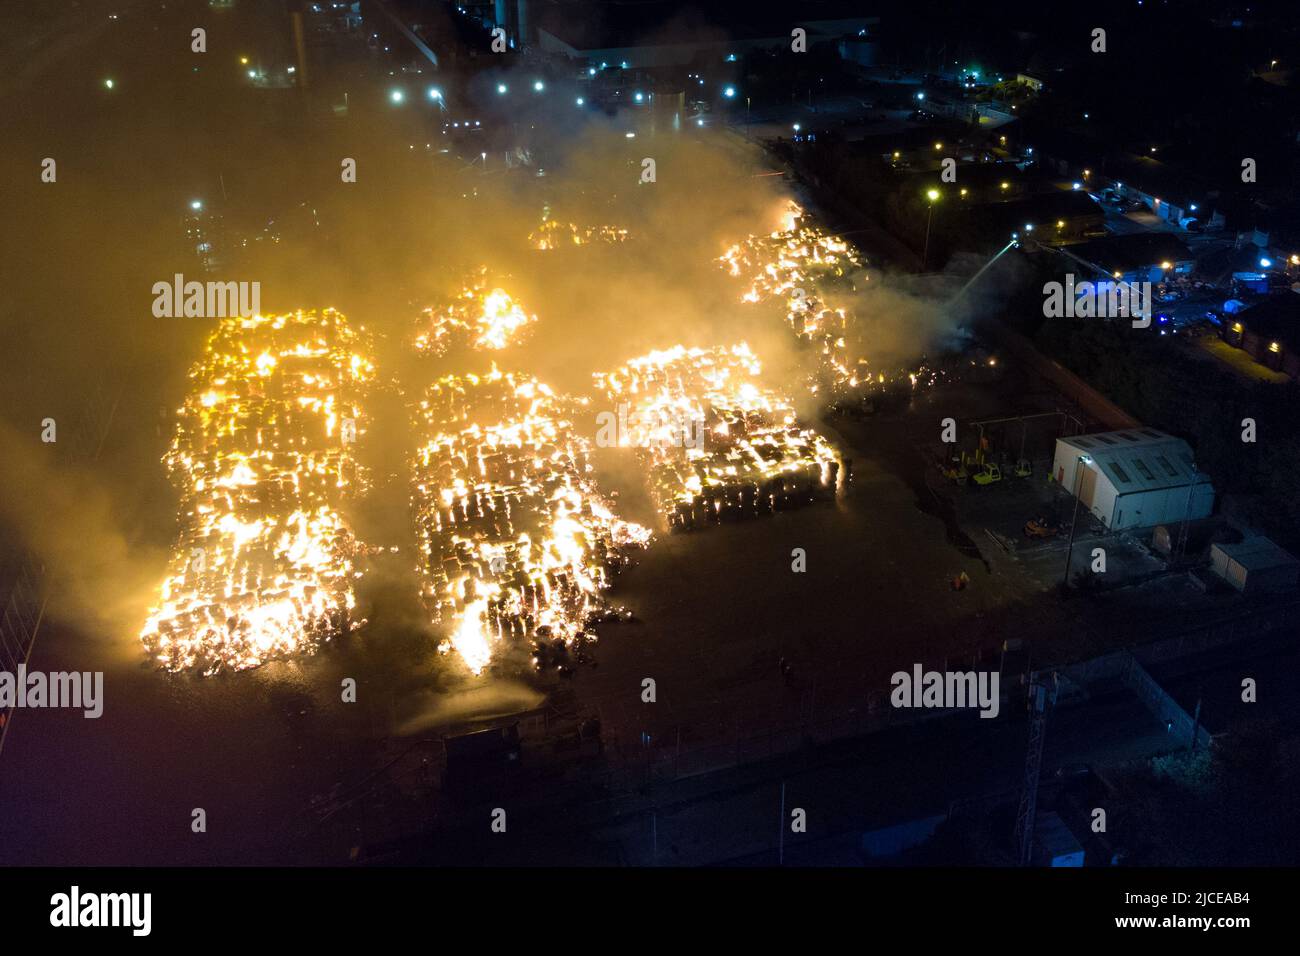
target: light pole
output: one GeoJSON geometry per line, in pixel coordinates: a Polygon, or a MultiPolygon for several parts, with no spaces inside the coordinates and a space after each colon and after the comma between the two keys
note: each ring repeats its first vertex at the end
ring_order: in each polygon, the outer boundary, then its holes
{"type": "Polygon", "coordinates": [[[1180,558],[1185,558],[1186,547],[1189,534],[1190,516],[1190,507],[1196,482],[1197,471],[1194,463],[1191,467],[1192,473],[1192,479],[1189,485],[1189,489],[1184,518],[1181,531],[1179,547],[1178,549],[1180,558]]]}
{"type": "Polygon", "coordinates": [[[1076,499],[1070,529],[1065,566],[1063,583],[1068,589],[1069,583],[1069,575],[1071,564],[1073,543],[1077,524],[1077,516],[1079,504],[1083,471],[1083,466],[1092,460],[1086,455],[1080,455],[1077,460],[1076,469],[1077,474],[1075,491],[1076,499]]]}
{"type": "Polygon", "coordinates": [[[940,198],[940,192],[936,189],[931,189],[926,192],[929,203],[923,255],[923,272],[928,266],[928,246],[930,235],[930,230],[934,206],[936,201],[940,198]]]}

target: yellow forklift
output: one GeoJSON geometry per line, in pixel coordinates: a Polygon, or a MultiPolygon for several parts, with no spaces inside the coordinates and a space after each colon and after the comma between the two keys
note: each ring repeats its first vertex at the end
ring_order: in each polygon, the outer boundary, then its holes
{"type": "Polygon", "coordinates": [[[967,464],[967,456],[965,452],[959,452],[946,461],[942,466],[942,472],[945,478],[953,481],[958,485],[966,485],[969,475],[967,464]]]}

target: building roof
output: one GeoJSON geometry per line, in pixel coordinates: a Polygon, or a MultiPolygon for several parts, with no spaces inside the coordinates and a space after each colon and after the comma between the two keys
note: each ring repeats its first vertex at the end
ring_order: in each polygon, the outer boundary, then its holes
{"type": "Polygon", "coordinates": [[[1040,812],[1037,817],[1034,838],[1035,842],[1046,855],[1053,859],[1063,856],[1081,853],[1083,848],[1068,826],[1056,811],[1040,812]]]}
{"type": "Polygon", "coordinates": [[[1211,186],[1200,176],[1180,166],[1151,157],[1133,154],[1125,154],[1107,161],[1104,172],[1108,178],[1137,188],[1142,192],[1184,208],[1189,207],[1191,203],[1206,203],[1213,191],[1211,186]]]}
{"type": "Polygon", "coordinates": [[[1110,483],[1122,494],[1209,483],[1209,477],[1196,470],[1190,446],[1183,440],[1145,426],[1117,431],[1090,434],[1058,439],[1058,443],[1077,450],[1080,454],[1088,456],[1110,483]]]}
{"type": "Polygon", "coordinates": [[[1173,235],[1166,233],[1136,233],[1124,235],[1116,235],[1092,240],[1071,247],[1069,251],[1071,255],[1096,267],[1108,274],[1121,273],[1157,266],[1164,262],[1190,261],[1194,258],[1188,247],[1173,235]]]}
{"type": "Polygon", "coordinates": [[[1212,546],[1248,571],[1256,571],[1296,565],[1300,565],[1300,560],[1279,546],[1270,539],[1262,536],[1254,536],[1236,544],[1216,544],[1212,546]]]}
{"type": "Polygon", "coordinates": [[[1235,318],[1249,331],[1264,338],[1280,342],[1292,350],[1300,350],[1300,294],[1293,291],[1282,291],[1269,296],[1257,304],[1238,313],[1235,318]]]}
{"type": "Polygon", "coordinates": [[[1104,219],[1104,212],[1101,206],[1084,191],[1063,191],[1058,190],[1006,201],[985,204],[978,207],[979,215],[1003,222],[1014,231],[1021,231],[1025,224],[1031,224],[1038,228],[1051,224],[1060,219],[1091,218],[1104,219]]]}

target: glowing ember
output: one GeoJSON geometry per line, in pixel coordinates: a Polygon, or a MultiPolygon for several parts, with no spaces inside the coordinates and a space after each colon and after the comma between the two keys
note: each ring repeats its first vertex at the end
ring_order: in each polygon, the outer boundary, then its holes
{"type": "Polygon", "coordinates": [[[476,675],[482,671],[504,640],[558,640],[571,643],[584,636],[592,618],[607,611],[599,593],[609,585],[611,571],[625,562],[625,549],[648,543],[649,530],[616,518],[591,481],[587,442],[575,435],[564,403],[546,386],[531,377],[493,370],[487,375],[447,376],[431,384],[415,415],[423,441],[413,461],[413,500],[421,555],[422,595],[435,619],[452,624],[451,638],[439,649],[456,651],[476,675]]]}
{"type": "Polygon", "coordinates": [[[355,541],[338,509],[362,480],[353,452],[363,419],[361,399],[374,374],[367,336],[334,310],[273,316],[224,319],[209,339],[202,359],[190,369],[191,390],[179,411],[175,437],[163,460],[181,496],[181,532],[157,601],[140,635],[158,664],[172,671],[192,668],[206,675],[225,669],[243,669],[314,648],[322,641],[352,626],[355,541]]]}
{"type": "Polygon", "coordinates": [[[490,287],[485,269],[481,269],[454,300],[446,307],[426,309],[415,343],[417,351],[441,356],[451,348],[459,346],[485,350],[499,350],[516,343],[522,338],[525,329],[537,321],[536,316],[527,314],[502,288],[490,287]]]}
{"type": "Polygon", "coordinates": [[[628,230],[608,225],[580,227],[572,223],[562,223],[555,220],[547,220],[529,235],[528,241],[533,248],[544,251],[548,251],[567,246],[588,244],[595,242],[617,243],[626,241],[628,237],[628,230]]]}
{"type": "Polygon", "coordinates": [[[674,529],[767,512],[834,495],[839,471],[838,455],[822,436],[800,424],[789,400],[758,383],[762,367],[747,345],[741,344],[728,349],[687,349],[681,346],[639,357],[616,371],[595,376],[597,385],[616,403],[630,402],[639,421],[668,423],[668,431],[640,444],[640,453],[649,465],[651,488],[659,511],[674,529]],[[697,423],[690,430],[680,427],[682,422],[697,423]]]}

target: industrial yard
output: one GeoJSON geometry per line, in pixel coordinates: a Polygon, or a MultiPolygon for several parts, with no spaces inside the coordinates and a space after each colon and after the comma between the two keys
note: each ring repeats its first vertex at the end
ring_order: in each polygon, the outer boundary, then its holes
{"type": "MultiPolygon", "coordinates": [[[[116,889],[155,893],[160,938],[169,919],[229,928],[270,879],[283,891],[277,912],[364,913],[368,932],[424,910],[368,878],[434,873],[437,903],[478,924],[460,896],[542,902],[530,868],[590,868],[618,907],[644,897],[605,868],[702,868],[734,893],[741,868],[885,869],[887,891],[855,882],[895,923],[970,901],[1032,933],[1024,914],[1050,915],[1052,930],[1128,918],[1135,866],[1155,891],[1182,891],[1209,866],[1226,894],[1255,886],[1235,868],[1295,865],[1300,839],[1286,800],[1300,784],[1300,558],[1297,427],[1300,208],[1295,202],[1293,11],[1104,2],[1084,8],[826,0],[797,8],[722,0],[342,0],[81,0],[71,12],[21,4],[2,16],[16,68],[0,81],[12,229],[1,232],[0,553],[0,864],[39,898],[6,906],[6,919],[96,929],[116,889]],[[1030,867],[1090,869],[1087,900],[1030,867]],[[1151,38],[1199,53],[1193,70],[1152,55],[1151,38]]],[[[596,910],[569,872],[565,901],[596,910]]]]}

